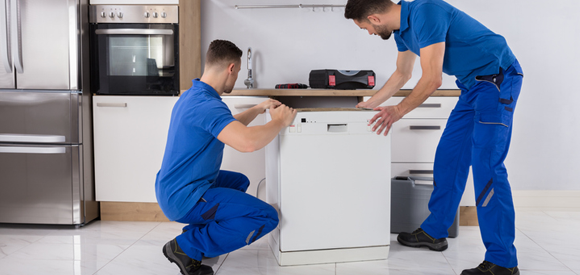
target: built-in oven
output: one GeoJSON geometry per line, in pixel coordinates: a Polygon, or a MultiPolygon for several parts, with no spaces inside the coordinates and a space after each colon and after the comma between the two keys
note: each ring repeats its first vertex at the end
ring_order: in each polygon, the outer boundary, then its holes
{"type": "Polygon", "coordinates": [[[179,95],[179,41],[178,6],[108,5],[94,5],[90,7],[91,57],[91,83],[93,93],[104,95],[179,95]]]}

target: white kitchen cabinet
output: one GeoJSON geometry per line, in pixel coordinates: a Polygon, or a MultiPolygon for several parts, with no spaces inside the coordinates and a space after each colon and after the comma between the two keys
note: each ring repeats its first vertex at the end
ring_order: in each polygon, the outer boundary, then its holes
{"type": "Polygon", "coordinates": [[[157,202],[155,194],[155,177],[161,166],[166,142],[172,109],[179,97],[145,96],[94,96],[93,101],[95,165],[96,198],[99,201],[122,202],[157,202]]]}
{"type": "MultiPolygon", "coordinates": [[[[242,153],[226,145],[224,149],[224,154],[221,169],[239,172],[247,176],[250,181],[250,185],[246,193],[257,196],[257,189],[258,185],[265,177],[265,148],[249,153],[242,153]]],[[[223,96],[222,99],[228,106],[233,115],[235,115],[248,109],[268,99],[268,97],[244,96],[223,96]]],[[[255,126],[265,124],[265,114],[261,114],[247,126],[255,126]]],[[[266,184],[262,183],[260,186],[260,190],[264,190],[266,184]]],[[[260,191],[261,196],[263,196],[263,191],[260,191]]]]}
{"type": "MultiPolygon", "coordinates": [[[[392,158],[391,171],[393,177],[400,176],[408,176],[433,177],[433,165],[436,149],[451,112],[457,102],[458,97],[429,97],[422,105],[410,112],[392,126],[392,158]]],[[[470,172],[464,194],[459,206],[475,206],[475,200],[472,173],[470,172]]],[[[379,106],[385,106],[396,105],[402,101],[405,97],[393,97],[379,106]]],[[[365,97],[364,100],[368,100],[371,97],[365,97]]]]}

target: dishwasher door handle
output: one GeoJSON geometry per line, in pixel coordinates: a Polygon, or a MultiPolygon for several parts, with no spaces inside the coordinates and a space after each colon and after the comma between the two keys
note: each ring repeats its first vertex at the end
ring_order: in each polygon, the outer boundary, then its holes
{"type": "Polygon", "coordinates": [[[327,124],[327,132],[346,132],[348,131],[348,127],[347,124],[327,124]]]}

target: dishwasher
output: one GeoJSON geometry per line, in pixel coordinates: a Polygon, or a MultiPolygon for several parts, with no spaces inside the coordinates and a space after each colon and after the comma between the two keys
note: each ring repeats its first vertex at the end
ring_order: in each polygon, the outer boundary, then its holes
{"type": "MultiPolygon", "coordinates": [[[[266,148],[266,201],[278,210],[280,221],[278,226],[268,237],[269,245],[280,266],[387,259],[390,243],[391,139],[390,134],[386,136],[373,133],[368,123],[377,111],[348,108],[314,108],[312,109],[297,109],[297,116],[291,125],[283,130],[266,148]]],[[[268,113],[267,120],[272,120],[268,113]]]]}

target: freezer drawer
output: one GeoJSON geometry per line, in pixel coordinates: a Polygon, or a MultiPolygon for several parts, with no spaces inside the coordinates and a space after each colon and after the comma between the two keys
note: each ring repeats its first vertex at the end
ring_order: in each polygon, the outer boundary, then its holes
{"type": "Polygon", "coordinates": [[[0,91],[0,143],[37,143],[60,144],[77,144],[82,142],[82,132],[79,131],[80,127],[82,113],[81,108],[81,97],[78,93],[64,92],[17,91],[0,91]]]}
{"type": "Polygon", "coordinates": [[[80,157],[82,146],[75,145],[71,146],[50,146],[12,145],[0,144],[0,223],[25,223],[48,224],[81,224],[80,216],[81,188],[80,184],[81,174],[79,169],[82,165],[80,157]]]}

